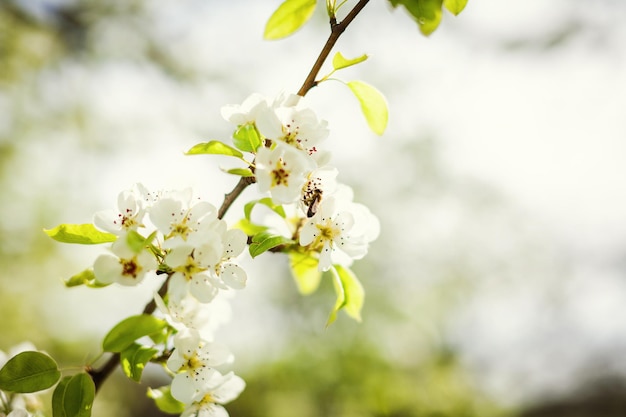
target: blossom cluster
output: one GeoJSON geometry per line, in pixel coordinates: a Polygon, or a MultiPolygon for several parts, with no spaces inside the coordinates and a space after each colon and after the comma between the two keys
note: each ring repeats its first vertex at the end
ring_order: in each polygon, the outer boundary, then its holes
{"type": "Polygon", "coordinates": [[[222,108],[222,116],[239,128],[249,125],[256,129],[264,144],[258,148],[253,169],[260,192],[268,192],[275,203],[296,206],[301,220],[293,234],[306,252],[312,254],[319,260],[318,267],[319,271],[327,271],[335,264],[349,266],[353,260],[362,258],[367,252],[369,243],[377,238],[380,228],[378,220],[364,205],[353,202],[353,192],[348,186],[337,182],[338,170],[329,164],[331,152],[320,150],[320,144],[330,135],[326,121],[319,120],[314,111],[302,104],[302,97],[295,95],[282,95],[272,100],[254,93],[240,105],[229,105],[222,108]]]}
{"type": "MultiPolygon", "coordinates": [[[[248,276],[236,259],[255,238],[236,228],[229,229],[212,204],[193,198],[191,190],[152,193],[139,183],[131,189],[120,193],[116,209],[95,213],[94,226],[117,237],[108,251],[95,260],[93,271],[96,281],[101,284],[137,285],[151,275],[166,275],[166,295],[155,294],[155,302],[169,324],[172,335],[163,351],[162,361],[173,377],[170,392],[172,397],[185,405],[183,416],[229,416],[222,405],[236,398],[245,387],[244,381],[232,372],[224,374],[217,370],[233,362],[233,357],[226,347],[214,341],[214,331],[230,317],[228,294],[245,287],[248,276]]],[[[289,207],[293,215],[286,219],[290,235],[278,241],[290,243],[279,250],[288,253],[297,252],[317,261],[317,271],[326,271],[336,266],[346,267],[367,254],[369,243],[379,235],[379,222],[366,206],[354,202],[352,189],[337,181],[338,170],[329,164],[331,154],[320,147],[329,134],[326,121],[319,120],[313,111],[303,105],[299,96],[283,95],[271,100],[254,93],[240,105],[230,105],[222,108],[223,117],[236,126],[234,140],[240,131],[252,132],[257,144],[234,144],[255,157],[248,167],[260,192],[269,194],[271,205],[283,211],[289,207]]]]}
{"type": "Polygon", "coordinates": [[[213,332],[229,315],[228,305],[218,294],[226,290],[245,288],[247,275],[234,259],[245,249],[247,238],[242,231],[228,228],[225,222],[217,217],[217,209],[209,203],[192,198],[191,190],[172,192],[152,193],[139,184],[119,195],[117,209],[95,213],[94,224],[102,230],[118,236],[112,244],[109,252],[96,258],[93,269],[96,280],[103,284],[116,283],[127,286],[138,284],[150,274],[167,274],[169,282],[166,298],[155,294],[155,301],[176,333],[173,339],[173,347],[166,365],[174,375],[171,388],[172,397],[188,406],[182,416],[196,415],[201,411],[208,415],[227,416],[227,412],[221,405],[236,398],[245,386],[243,380],[232,373],[222,375],[215,367],[232,362],[232,356],[225,347],[213,342],[213,332]]]}

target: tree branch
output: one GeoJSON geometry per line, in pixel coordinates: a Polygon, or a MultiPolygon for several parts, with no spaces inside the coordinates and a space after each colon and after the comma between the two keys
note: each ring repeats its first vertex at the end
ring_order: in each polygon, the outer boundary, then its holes
{"type": "MultiPolygon", "coordinates": [[[[316,78],[323,64],[328,57],[332,49],[339,38],[348,26],[366,5],[370,0],[360,0],[341,22],[337,23],[336,18],[332,17],[330,21],[331,33],[318,57],[300,89],[297,94],[303,96],[317,84],[316,78]]],[[[104,382],[117,367],[120,363],[120,353],[115,353],[98,369],[86,368],[93,380],[95,385],[96,391],[98,391],[104,382]]],[[[223,202],[218,211],[218,218],[222,219],[227,211],[244,190],[250,185],[256,182],[254,177],[241,177],[233,190],[225,195],[223,202]]],[[[153,298],[145,307],[142,314],[152,314],[156,308],[156,303],[153,298]]],[[[167,289],[170,277],[168,276],[157,293],[163,298],[167,292],[167,289]]]]}
{"type": "MultiPolygon", "coordinates": [[[[104,382],[117,367],[120,363],[120,353],[115,353],[98,369],[87,368],[87,372],[91,377],[94,383],[96,392],[98,391],[104,382]]],[[[154,297],[144,308],[142,314],[151,315],[156,309],[156,303],[154,297]]],[[[167,292],[170,275],[168,276],[158,291],[158,294],[163,298],[167,292]]]]}
{"type": "Polygon", "coordinates": [[[256,182],[255,177],[241,177],[239,181],[232,191],[224,196],[224,200],[218,212],[218,218],[222,219],[226,212],[238,197],[245,189],[248,186],[255,182],[256,182]]]}
{"type": "Polygon", "coordinates": [[[348,26],[367,4],[370,0],[360,0],[348,14],[339,24],[334,17],[330,19],[331,33],[318,57],[300,89],[297,94],[300,96],[305,96],[309,90],[316,86],[317,84],[316,78],[323,64],[327,58],[338,39],[348,26]]]}

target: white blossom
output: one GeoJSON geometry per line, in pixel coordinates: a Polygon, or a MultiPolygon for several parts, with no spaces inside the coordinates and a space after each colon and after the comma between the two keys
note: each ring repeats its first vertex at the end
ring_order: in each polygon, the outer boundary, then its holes
{"type": "Polygon", "coordinates": [[[350,265],[353,259],[361,259],[367,252],[369,243],[377,238],[380,228],[378,220],[365,206],[349,201],[338,200],[336,196],[332,196],[322,201],[317,212],[305,223],[300,232],[299,244],[303,246],[308,246],[311,250],[319,252],[319,271],[326,271],[334,264],[350,265]]]}
{"type": "Polygon", "coordinates": [[[323,199],[333,194],[337,188],[337,183],[336,179],[338,172],[336,168],[328,166],[323,166],[310,172],[304,185],[301,191],[301,196],[299,201],[299,205],[303,212],[307,214],[307,217],[312,217],[316,212],[323,199]]]}
{"type": "Polygon", "coordinates": [[[95,276],[98,282],[105,284],[118,283],[122,285],[129,286],[136,285],[141,282],[149,271],[156,269],[158,265],[154,255],[144,248],[137,252],[129,246],[128,242],[127,235],[123,233],[111,246],[111,253],[102,254],[95,260],[93,268],[95,276]]]}
{"type": "Polygon", "coordinates": [[[238,376],[231,372],[223,376],[217,371],[211,374],[211,379],[208,383],[209,387],[205,394],[186,408],[180,417],[228,417],[228,413],[222,406],[238,397],[245,387],[245,382],[238,376]]]}
{"type": "Polygon", "coordinates": [[[149,193],[145,187],[140,184],[136,184],[132,189],[123,191],[118,195],[117,210],[108,210],[97,212],[94,216],[93,221],[95,226],[107,232],[119,235],[129,230],[135,230],[142,225],[143,216],[145,215],[144,201],[149,193]]]}
{"type": "Polygon", "coordinates": [[[169,247],[179,242],[184,242],[189,240],[200,239],[207,231],[216,226],[217,216],[217,210],[214,206],[207,202],[200,201],[193,204],[189,195],[184,194],[179,196],[169,196],[158,200],[150,209],[149,214],[150,219],[155,226],[163,235],[166,240],[170,239],[169,247]]]}
{"type": "Polygon", "coordinates": [[[201,339],[198,331],[191,329],[186,329],[176,334],[174,338],[174,350],[167,362],[167,367],[176,374],[172,383],[171,392],[173,397],[182,402],[188,404],[203,397],[208,390],[213,386],[217,372],[212,368],[232,361],[232,355],[224,346],[201,339]]]}
{"type": "Polygon", "coordinates": [[[296,202],[300,197],[302,188],[307,180],[307,176],[314,168],[314,163],[308,156],[301,151],[292,147],[286,147],[276,147],[271,150],[267,148],[260,148],[257,153],[255,173],[260,192],[270,192],[273,200],[282,204],[296,202]]]}
{"type": "Polygon", "coordinates": [[[267,138],[279,143],[287,144],[306,151],[311,155],[317,152],[317,145],[328,136],[329,132],[326,121],[319,121],[314,111],[301,105],[299,96],[291,95],[282,100],[277,100],[273,106],[259,112],[256,119],[256,125],[260,133],[267,138]]]}
{"type": "Polygon", "coordinates": [[[217,329],[229,321],[232,315],[232,308],[224,293],[221,293],[209,303],[201,303],[194,297],[189,295],[180,299],[170,298],[167,303],[160,297],[158,293],[154,293],[154,299],[159,309],[165,316],[165,318],[171,326],[180,331],[186,328],[197,330],[202,338],[209,341],[213,340],[214,334],[217,329]]]}
{"type": "MultiPolygon", "coordinates": [[[[202,243],[196,246],[189,244],[183,244],[173,247],[165,260],[175,273],[170,277],[169,292],[176,300],[180,300],[190,293],[200,301],[206,303],[212,301],[221,289],[240,289],[244,287],[247,279],[245,271],[232,260],[239,255],[245,247],[247,239],[246,235],[238,229],[227,230],[218,227],[213,230],[205,230],[202,243]]],[[[225,222],[220,220],[221,223],[225,229],[225,222]]]]}
{"type": "Polygon", "coordinates": [[[253,93],[245,99],[241,105],[226,105],[221,108],[221,114],[223,118],[237,126],[248,124],[254,124],[259,113],[269,107],[267,99],[258,93],[253,93]]]}

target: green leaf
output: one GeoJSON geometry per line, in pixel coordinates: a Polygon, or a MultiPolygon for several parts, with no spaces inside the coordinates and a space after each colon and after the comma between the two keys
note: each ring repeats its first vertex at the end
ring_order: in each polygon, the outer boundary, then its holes
{"type": "Polygon", "coordinates": [[[262,143],[261,137],[253,124],[246,124],[238,127],[236,131],[233,134],[233,141],[236,147],[242,151],[251,152],[255,152],[262,143]]]}
{"type": "Polygon", "coordinates": [[[68,279],[63,282],[68,287],[73,287],[77,286],[84,285],[91,288],[100,288],[105,287],[111,285],[109,282],[105,284],[97,281],[94,273],[92,267],[85,270],[74,275],[68,279]]]}
{"type": "Polygon", "coordinates": [[[244,206],[244,214],[246,219],[250,220],[252,210],[257,204],[261,204],[266,206],[283,218],[285,218],[286,214],[282,205],[274,203],[272,199],[268,197],[259,200],[255,200],[248,203],[244,206]]]}
{"type": "Polygon", "coordinates": [[[290,265],[292,274],[298,287],[300,293],[304,295],[309,295],[317,290],[321,281],[322,273],[318,269],[319,260],[307,254],[294,252],[289,254],[290,265]]]}
{"type": "Polygon", "coordinates": [[[371,130],[377,134],[382,135],[386,128],[388,120],[388,110],[386,101],[383,95],[376,89],[370,85],[361,81],[352,81],[347,83],[348,86],[359,101],[362,111],[371,130]]]}
{"type": "Polygon", "coordinates": [[[62,224],[52,229],[44,229],[44,232],[54,240],[65,243],[84,244],[96,244],[114,242],[117,238],[117,236],[109,233],[103,232],[95,228],[95,226],[91,224],[62,224]]]}
{"type": "Polygon", "coordinates": [[[200,143],[194,146],[188,151],[187,150],[186,155],[214,154],[217,154],[231,156],[241,159],[243,159],[243,154],[236,149],[226,144],[219,141],[214,140],[206,143],[200,143]]]}
{"type": "Polygon", "coordinates": [[[266,25],[264,33],[264,38],[268,40],[274,40],[286,37],[290,35],[296,31],[310,19],[316,7],[317,0],[285,0],[271,16],[266,25]]]}
{"type": "Polygon", "coordinates": [[[95,385],[91,377],[85,373],[80,373],[72,376],[64,386],[62,398],[62,408],[66,417],[90,417],[93,403],[95,396],[95,385]]]}
{"type": "Polygon", "coordinates": [[[0,390],[21,393],[30,393],[43,390],[51,387],[58,381],[61,375],[56,362],[49,356],[43,353],[34,351],[28,351],[20,353],[8,360],[0,370],[0,390]]]}
{"type": "Polygon", "coordinates": [[[129,247],[136,255],[143,251],[147,244],[147,239],[137,232],[131,229],[126,235],[126,240],[129,247]]]}
{"type": "Polygon", "coordinates": [[[86,285],[95,281],[95,277],[93,269],[89,268],[79,273],[74,275],[65,281],[64,282],[67,287],[73,287],[82,285],[86,285]]]}
{"type": "Polygon", "coordinates": [[[146,364],[150,361],[158,351],[157,349],[133,343],[132,345],[125,349],[120,354],[120,360],[121,366],[125,375],[136,382],[139,382],[146,364]]]}
{"type": "Polygon", "coordinates": [[[342,309],[351,317],[358,321],[362,321],[360,314],[364,301],[365,294],[362,285],[354,274],[349,268],[345,268],[339,265],[334,265],[331,269],[334,278],[333,282],[337,297],[335,305],[331,312],[326,325],[328,326],[336,320],[337,312],[342,309]]]}
{"type": "Polygon", "coordinates": [[[345,58],[339,51],[333,57],[332,63],[334,70],[337,70],[352,66],[362,62],[368,59],[368,55],[364,54],[356,58],[350,59],[345,58]]]}
{"type": "Polygon", "coordinates": [[[244,177],[250,177],[254,176],[254,173],[248,168],[232,168],[234,169],[229,169],[225,172],[234,175],[238,175],[244,177]]]}
{"type": "Polygon", "coordinates": [[[427,36],[436,30],[440,23],[442,15],[442,8],[443,0],[390,0],[391,4],[395,7],[401,3],[413,17],[416,21],[422,34],[427,36]]]}
{"type": "Polygon", "coordinates": [[[457,15],[461,13],[465,7],[467,3],[468,0],[443,0],[443,3],[446,9],[455,15],[457,15]]]}
{"type": "Polygon", "coordinates": [[[164,386],[157,389],[148,388],[147,396],[155,401],[156,406],[162,411],[169,414],[181,414],[185,408],[185,404],[178,401],[171,395],[171,386],[167,385],[169,386],[164,386]]]}
{"type": "Polygon", "coordinates": [[[160,333],[167,325],[165,321],[150,315],[143,314],[129,317],[117,324],[105,337],[103,343],[103,350],[109,352],[121,352],[133,344],[133,342],[141,337],[160,333]]]}
{"type": "Polygon", "coordinates": [[[70,376],[66,376],[58,383],[53,393],[52,400],[52,411],[53,417],[67,417],[65,412],[64,405],[64,394],[68,384],[72,377],[70,376]]]}
{"type": "Polygon", "coordinates": [[[273,235],[266,232],[262,232],[257,234],[252,238],[252,242],[249,246],[249,250],[250,254],[253,258],[271,249],[281,245],[292,244],[296,242],[283,236],[277,235],[273,235]]]}
{"type": "Polygon", "coordinates": [[[246,235],[251,236],[255,235],[259,233],[267,230],[269,228],[266,226],[258,225],[253,223],[247,219],[242,219],[232,227],[242,230],[246,235]]]}

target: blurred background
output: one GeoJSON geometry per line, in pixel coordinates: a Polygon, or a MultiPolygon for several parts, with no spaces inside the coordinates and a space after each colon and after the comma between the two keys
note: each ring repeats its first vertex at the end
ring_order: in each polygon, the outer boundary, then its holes
{"type": "MultiPolygon", "coordinates": [[[[247,264],[250,285],[233,299],[233,319],[217,336],[236,353],[235,369],[249,384],[239,399],[227,406],[231,416],[396,416],[455,417],[626,416],[626,173],[626,3],[620,0],[530,0],[524,1],[472,0],[458,18],[446,13],[440,28],[429,38],[422,37],[407,13],[380,0],[369,3],[336,46],[347,58],[369,53],[369,61],[336,74],[343,80],[363,79],[385,93],[391,110],[388,131],[381,139],[370,133],[349,90],[339,82],[326,82],[310,92],[306,100],[332,128],[325,148],[332,150],[341,181],[354,186],[357,200],[368,205],[381,219],[382,233],[366,258],[353,266],[367,292],[362,324],[342,315],[328,330],[323,327],[334,299],[328,279],[316,295],[301,298],[290,277],[285,259],[269,254],[247,264]]],[[[139,313],[154,290],[150,283],[131,289],[66,289],[61,281],[90,265],[103,248],[65,246],[51,241],[41,231],[61,223],[89,223],[95,211],[113,207],[119,192],[140,181],[152,189],[194,187],[198,195],[217,205],[238,180],[219,171],[232,162],[215,157],[185,157],[182,153],[196,143],[213,139],[228,140],[232,127],[220,117],[220,106],[239,103],[253,91],[271,96],[298,89],[329,34],[322,6],[311,23],[288,40],[263,42],[263,27],[280,0],[1,0],[0,15],[0,350],[27,340],[49,351],[69,373],[98,356],[101,337],[123,317],[139,313]]],[[[141,386],[115,373],[95,403],[95,417],[158,415],[145,394],[146,387],[168,383],[159,369],[148,368],[141,386]]],[[[240,204],[229,211],[227,221],[236,221],[242,214],[240,204]]],[[[255,197],[248,189],[240,201],[255,197]]]]}

